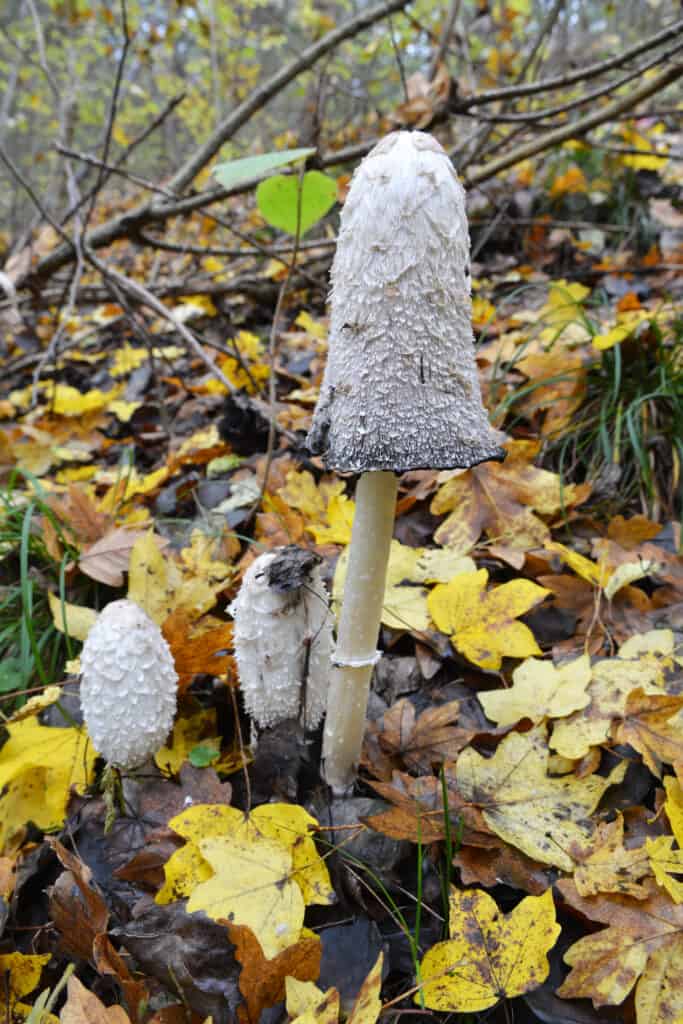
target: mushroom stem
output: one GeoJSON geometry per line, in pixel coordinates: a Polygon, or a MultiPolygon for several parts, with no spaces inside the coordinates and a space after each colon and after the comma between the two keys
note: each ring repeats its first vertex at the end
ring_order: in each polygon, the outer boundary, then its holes
{"type": "Polygon", "coordinates": [[[393,527],[398,483],[396,475],[388,471],[369,471],[361,476],[356,491],[356,508],[349,554],[349,559],[330,683],[323,746],[323,770],[326,781],[336,793],[344,793],[352,786],[361,753],[371,676],[378,658],[377,645],[393,527]]]}

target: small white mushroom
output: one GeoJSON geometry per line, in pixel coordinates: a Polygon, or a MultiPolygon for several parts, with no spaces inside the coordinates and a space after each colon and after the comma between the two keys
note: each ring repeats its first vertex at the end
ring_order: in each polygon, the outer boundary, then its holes
{"type": "Polygon", "coordinates": [[[356,492],[356,510],[326,718],[323,750],[324,776],[335,791],[343,792],[352,785],[361,750],[370,680],[378,655],[376,649],[397,492],[396,473],[421,468],[464,468],[504,456],[483,407],[474,355],[470,294],[469,239],[463,189],[443,148],[432,136],[419,132],[397,132],[380,141],[356,170],[342,213],[338,242],[332,269],[331,314],[328,361],[308,441],[310,450],[322,454],[327,468],[362,473],[356,492]]]}
{"type": "Polygon", "coordinates": [[[142,609],[130,600],[122,599],[108,604],[100,614],[86,638],[81,655],[82,680],[80,694],[85,723],[97,751],[113,766],[126,769],[138,766],[155,754],[165,741],[172,726],[177,704],[177,675],[170,649],[159,628],[142,609]]]}
{"type": "Polygon", "coordinates": [[[287,719],[299,719],[305,728],[310,729],[318,725],[325,711],[330,668],[332,620],[329,611],[329,598],[320,574],[317,556],[293,547],[286,547],[259,556],[246,571],[239,593],[229,609],[234,619],[234,647],[245,708],[260,728],[271,727],[287,719]]]}

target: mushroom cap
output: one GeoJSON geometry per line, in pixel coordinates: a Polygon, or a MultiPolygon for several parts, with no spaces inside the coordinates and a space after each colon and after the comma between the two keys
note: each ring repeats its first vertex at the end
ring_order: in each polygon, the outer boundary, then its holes
{"type": "Polygon", "coordinates": [[[164,743],[172,726],[177,704],[177,676],[171,651],[157,624],[133,601],[122,599],[110,603],[102,610],[86,639],[81,654],[82,676],[80,694],[85,722],[96,749],[109,763],[125,768],[131,768],[141,764],[155,753],[164,743]]]}
{"type": "Polygon", "coordinates": [[[422,468],[467,468],[486,460],[505,458],[483,406],[474,355],[470,293],[469,238],[463,188],[445,151],[433,136],[420,132],[394,132],[379,142],[357,168],[341,216],[340,232],[331,274],[331,319],[328,360],[307,445],[312,452],[322,454],[327,467],[340,471],[392,470],[398,472],[422,468]]]}

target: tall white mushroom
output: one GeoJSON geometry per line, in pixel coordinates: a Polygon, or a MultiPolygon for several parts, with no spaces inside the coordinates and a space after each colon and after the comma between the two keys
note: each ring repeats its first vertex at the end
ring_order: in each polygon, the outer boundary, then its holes
{"type": "Polygon", "coordinates": [[[323,750],[324,777],[336,792],[343,792],[352,785],[361,750],[372,669],[379,656],[376,649],[397,492],[397,473],[420,468],[467,468],[487,460],[504,458],[483,408],[475,361],[471,320],[469,237],[463,190],[445,150],[431,135],[419,132],[396,132],[381,140],[356,170],[342,213],[338,242],[332,270],[331,317],[328,360],[308,442],[311,452],[322,454],[327,468],[362,474],[356,490],[356,511],[327,708],[323,750]]]}

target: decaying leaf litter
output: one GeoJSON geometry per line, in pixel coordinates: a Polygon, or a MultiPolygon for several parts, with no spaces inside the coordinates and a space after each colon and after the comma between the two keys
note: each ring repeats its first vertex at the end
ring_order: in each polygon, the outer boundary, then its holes
{"type": "MultiPolygon", "coordinates": [[[[320,290],[298,283],[286,296],[273,363],[260,299],[246,300],[236,324],[208,294],[182,294],[167,307],[203,341],[225,380],[215,377],[159,316],[143,346],[120,305],[109,302],[70,312],[53,366],[34,384],[11,356],[31,337],[50,343],[50,318],[27,314],[9,349],[9,386],[2,401],[6,536],[3,564],[23,578],[21,613],[27,645],[2,674],[5,739],[0,752],[0,880],[4,1019],[129,1022],[297,1020],[371,1022],[398,1009],[469,1014],[471,1019],[605,1020],[680,1021],[683,1017],[681,942],[683,887],[680,464],[670,427],[680,416],[680,288],[672,271],[647,268],[681,259],[662,229],[677,213],[668,198],[653,198],[648,207],[656,239],[650,246],[593,247],[574,233],[519,228],[520,259],[508,263],[485,244],[472,271],[480,385],[508,458],[463,470],[414,470],[401,478],[382,609],[382,659],[375,671],[359,783],[334,816],[318,771],[320,738],[294,717],[259,730],[243,713],[229,607],[256,556],[292,545],[328,579],[334,615],[342,598],[355,505],[353,478],[331,474],[302,447],[322,378],[329,327],[320,290]],[[78,717],[79,652],[102,606],[122,597],[134,602],[162,632],[178,673],[178,713],[165,745],[138,771],[125,772],[114,808],[99,791],[103,767],[78,717]],[[32,608],[42,609],[57,652],[50,662],[29,626],[32,608]],[[652,367],[666,389],[627,393],[652,367]],[[617,363],[623,387],[595,412],[617,363]],[[268,449],[269,386],[276,396],[275,441],[268,449]]],[[[274,175],[259,190],[265,221],[293,236],[315,225],[344,191],[312,178],[304,214],[295,176],[274,175]]],[[[623,139],[646,155],[614,154],[619,171],[662,192],[680,178],[680,161],[647,155],[660,132],[623,139]]],[[[546,189],[558,205],[589,190],[579,145],[566,148],[546,189]]],[[[425,95],[400,112],[416,128],[434,99],[425,95]]],[[[521,165],[503,178],[507,189],[529,187],[521,165]]],[[[284,270],[270,264],[263,279],[280,288],[284,270]]]]}

